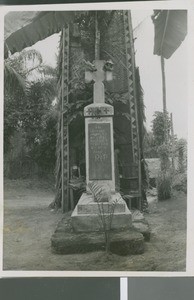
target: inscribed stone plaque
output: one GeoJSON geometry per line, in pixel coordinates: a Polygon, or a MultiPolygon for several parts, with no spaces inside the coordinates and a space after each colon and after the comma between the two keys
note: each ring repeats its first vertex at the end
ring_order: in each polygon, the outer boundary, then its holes
{"type": "Polygon", "coordinates": [[[89,164],[89,180],[112,180],[112,171],[111,154],[112,156],[111,149],[111,132],[110,123],[90,123],[92,124],[88,124],[88,130],[89,164]]]}

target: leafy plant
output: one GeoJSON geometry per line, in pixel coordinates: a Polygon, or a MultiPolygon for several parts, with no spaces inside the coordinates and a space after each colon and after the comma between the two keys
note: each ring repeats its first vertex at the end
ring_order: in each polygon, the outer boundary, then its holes
{"type": "Polygon", "coordinates": [[[182,192],[187,193],[187,174],[185,173],[181,173],[177,172],[173,177],[172,184],[172,188],[177,191],[184,191],[182,192]]]}
{"type": "Polygon", "coordinates": [[[92,193],[94,198],[94,201],[97,202],[98,206],[99,215],[101,224],[101,227],[104,234],[105,244],[106,253],[110,253],[110,233],[112,229],[112,223],[114,215],[115,207],[119,200],[120,199],[115,199],[113,202],[111,199],[111,192],[109,187],[104,185],[102,186],[96,183],[96,182],[92,182],[88,184],[88,186],[92,193]]]}
{"type": "Polygon", "coordinates": [[[12,56],[5,61],[5,80],[4,109],[4,153],[6,157],[6,169],[11,171],[5,173],[10,177],[13,172],[9,167],[16,165],[20,162],[21,172],[16,175],[21,176],[23,163],[28,161],[35,164],[39,165],[39,170],[50,171],[54,170],[55,158],[56,132],[56,122],[57,118],[56,109],[52,102],[56,96],[56,73],[54,69],[48,66],[43,65],[40,53],[34,50],[22,51],[20,54],[12,56]],[[13,145],[14,137],[19,135],[22,141],[23,148],[13,145]],[[16,150],[20,149],[21,153],[16,150]],[[16,158],[16,152],[18,156],[16,158]]]}
{"type": "Polygon", "coordinates": [[[154,118],[152,121],[152,129],[154,141],[154,144],[158,147],[165,143],[165,119],[166,117],[167,127],[167,133],[168,137],[170,135],[170,131],[171,123],[168,113],[165,114],[164,112],[156,111],[154,114],[154,118]]]}
{"type": "Polygon", "coordinates": [[[180,173],[184,173],[186,171],[187,167],[187,143],[185,139],[179,139],[176,144],[176,150],[178,157],[178,170],[180,173]]]}
{"type": "Polygon", "coordinates": [[[158,158],[157,146],[156,148],[154,137],[152,132],[146,132],[144,137],[143,144],[144,154],[145,158],[158,158]]]}
{"type": "Polygon", "coordinates": [[[159,201],[166,200],[170,198],[171,198],[172,186],[172,176],[170,172],[162,171],[161,171],[158,176],[157,181],[157,191],[158,199],[159,201]]]}
{"type": "Polygon", "coordinates": [[[165,171],[163,172],[170,170],[171,166],[169,157],[170,155],[170,145],[168,144],[163,143],[163,144],[158,147],[158,152],[160,159],[161,167],[161,171],[165,171]]]}
{"type": "Polygon", "coordinates": [[[170,198],[171,197],[172,183],[172,176],[171,165],[169,157],[170,151],[170,145],[168,144],[163,143],[162,145],[158,147],[158,151],[160,159],[161,169],[157,179],[157,186],[158,200],[165,200],[170,198]]]}

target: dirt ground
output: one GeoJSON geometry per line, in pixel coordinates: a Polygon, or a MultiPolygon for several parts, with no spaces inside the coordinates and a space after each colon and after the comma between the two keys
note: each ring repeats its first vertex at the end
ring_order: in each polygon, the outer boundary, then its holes
{"type": "Polygon", "coordinates": [[[111,254],[107,256],[104,252],[96,252],[84,254],[72,255],[60,255],[52,253],[51,248],[50,238],[56,227],[58,222],[62,217],[62,212],[51,210],[47,207],[52,201],[54,197],[54,193],[51,183],[40,180],[5,180],[4,187],[4,219],[3,270],[46,270],[105,271],[185,271],[186,265],[186,194],[176,192],[170,200],[162,202],[157,202],[155,197],[149,196],[149,213],[145,215],[151,227],[151,238],[150,242],[146,242],[146,248],[144,254],[140,255],[122,256],[124,257],[111,254]]]}

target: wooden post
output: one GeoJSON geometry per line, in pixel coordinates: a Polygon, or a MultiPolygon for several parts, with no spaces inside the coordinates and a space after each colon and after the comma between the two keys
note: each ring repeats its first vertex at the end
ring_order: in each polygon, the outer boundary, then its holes
{"type": "Polygon", "coordinates": [[[131,128],[132,146],[133,158],[133,162],[137,163],[138,167],[138,174],[139,206],[140,211],[141,209],[141,196],[142,198],[141,191],[142,180],[141,175],[141,156],[140,152],[139,131],[138,121],[137,106],[136,84],[135,75],[135,57],[134,46],[133,33],[131,15],[130,11],[125,11],[124,9],[123,13],[124,27],[125,38],[126,54],[126,61],[128,81],[128,88],[129,100],[131,120],[131,128]]]}

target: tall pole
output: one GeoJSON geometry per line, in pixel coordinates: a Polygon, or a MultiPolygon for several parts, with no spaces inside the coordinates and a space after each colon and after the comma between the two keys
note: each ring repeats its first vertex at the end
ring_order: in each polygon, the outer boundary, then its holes
{"type": "MultiPolygon", "coordinates": [[[[141,200],[142,198],[142,192],[141,163],[141,153],[139,137],[138,117],[137,106],[136,81],[135,78],[136,67],[135,66],[135,54],[134,47],[133,32],[132,25],[131,12],[125,10],[123,11],[124,29],[125,38],[126,58],[127,76],[129,100],[130,111],[131,121],[131,136],[132,142],[133,162],[138,164],[138,174],[139,198],[141,200]]],[[[139,210],[141,210],[141,201],[139,202],[139,210]]]]}
{"type": "Polygon", "coordinates": [[[166,87],[165,70],[165,61],[163,56],[161,54],[161,64],[162,80],[162,86],[163,102],[163,106],[164,122],[164,141],[166,144],[168,140],[167,127],[167,113],[166,96],[166,87]]]}
{"type": "Polygon", "coordinates": [[[165,62],[163,54],[163,46],[166,33],[166,31],[169,19],[170,12],[168,9],[166,12],[166,17],[164,29],[162,38],[160,50],[161,62],[162,81],[162,85],[163,99],[163,105],[164,123],[164,141],[167,145],[168,140],[167,123],[167,114],[166,97],[166,87],[165,70],[165,62]]]}

